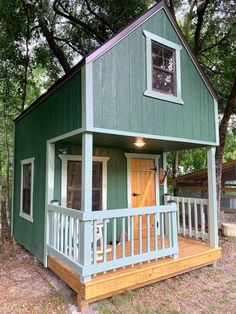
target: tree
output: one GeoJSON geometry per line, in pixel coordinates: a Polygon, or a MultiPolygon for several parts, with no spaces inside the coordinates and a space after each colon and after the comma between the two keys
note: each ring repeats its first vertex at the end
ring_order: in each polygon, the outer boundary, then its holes
{"type": "Polygon", "coordinates": [[[213,84],[219,96],[219,110],[222,116],[219,129],[220,146],[216,150],[216,164],[218,207],[219,208],[221,192],[222,163],[230,118],[236,113],[236,24],[235,20],[236,12],[236,4],[235,0],[224,1],[220,0],[213,1],[207,0],[199,1],[193,0],[185,2],[183,2],[179,9],[184,16],[183,20],[180,24],[192,47],[199,61],[205,70],[213,84]]]}

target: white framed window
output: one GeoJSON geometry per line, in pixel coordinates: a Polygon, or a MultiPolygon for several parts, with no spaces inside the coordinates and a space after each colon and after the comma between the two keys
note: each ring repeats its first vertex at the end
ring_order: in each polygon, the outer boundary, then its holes
{"type": "MultiPolygon", "coordinates": [[[[82,156],[78,155],[64,155],[60,154],[59,157],[62,161],[61,182],[61,206],[81,210],[81,201],[82,161],[82,156]]],[[[97,156],[93,156],[93,173],[92,196],[92,210],[94,211],[107,209],[107,163],[110,157],[97,156]]]]}
{"type": "Polygon", "coordinates": [[[144,30],[143,32],[146,38],[146,66],[147,84],[147,88],[144,93],[144,95],[154,98],[161,99],[167,101],[176,103],[183,104],[183,101],[181,95],[181,76],[180,53],[182,47],[174,43],[159,36],[144,30]]]}
{"type": "Polygon", "coordinates": [[[35,158],[28,158],[30,159],[21,160],[21,191],[20,196],[21,194],[20,205],[20,217],[21,217],[31,222],[33,222],[33,195],[34,175],[34,162],[35,158]]]}

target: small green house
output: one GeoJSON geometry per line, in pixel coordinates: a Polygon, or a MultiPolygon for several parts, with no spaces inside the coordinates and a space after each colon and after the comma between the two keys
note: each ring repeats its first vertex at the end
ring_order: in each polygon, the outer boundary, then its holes
{"type": "Polygon", "coordinates": [[[82,59],[75,67],[52,86],[15,120],[14,192],[12,233],[14,238],[43,263],[65,280],[78,294],[78,305],[82,305],[125,290],[131,289],[206,265],[214,263],[220,256],[218,245],[216,188],[214,151],[219,142],[217,98],[215,92],[163,0],[154,6],[103,45],[82,59]],[[172,198],[167,195],[166,152],[206,146],[208,161],[208,200],[188,198],[172,198]],[[207,218],[209,228],[204,227],[207,218]]]}

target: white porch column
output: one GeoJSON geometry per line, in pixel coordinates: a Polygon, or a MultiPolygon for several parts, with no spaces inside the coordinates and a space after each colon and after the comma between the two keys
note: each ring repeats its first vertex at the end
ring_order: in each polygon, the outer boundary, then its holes
{"type": "MultiPolygon", "coordinates": [[[[93,153],[93,135],[90,133],[83,133],[82,136],[82,175],[81,198],[81,210],[85,212],[92,212],[92,169],[93,163],[92,165],[93,153]]],[[[91,234],[92,230],[91,221],[87,221],[80,224],[80,262],[84,267],[84,269],[91,264],[91,234]]],[[[80,278],[84,282],[92,280],[90,276],[82,277],[80,278]]]]}
{"type": "Polygon", "coordinates": [[[216,178],[215,157],[215,147],[211,147],[207,149],[208,171],[208,226],[209,242],[211,247],[218,247],[218,233],[217,214],[217,203],[216,182],[216,178]]]}
{"type": "Polygon", "coordinates": [[[48,211],[47,207],[54,198],[54,187],[55,157],[55,144],[51,144],[50,142],[47,142],[46,147],[46,181],[45,202],[45,216],[44,237],[44,266],[47,267],[47,246],[49,242],[49,235],[48,216],[48,211]]]}

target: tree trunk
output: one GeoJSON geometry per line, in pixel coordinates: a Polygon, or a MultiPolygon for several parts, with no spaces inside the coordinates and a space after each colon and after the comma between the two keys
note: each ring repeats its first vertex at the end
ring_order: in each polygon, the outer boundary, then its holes
{"type": "Polygon", "coordinates": [[[0,158],[0,245],[2,244],[3,240],[3,232],[2,227],[3,229],[2,209],[2,198],[3,200],[2,193],[2,166],[1,155],[0,158]]]}
{"type": "Polygon", "coordinates": [[[226,105],[220,125],[219,130],[219,140],[220,144],[216,149],[216,172],[217,190],[218,212],[218,220],[220,224],[221,222],[220,212],[221,192],[221,185],[222,171],[223,157],[225,144],[226,140],[228,124],[231,116],[233,112],[234,104],[236,97],[236,79],[235,77],[234,81],[230,94],[227,100],[226,105]]]}
{"type": "Polygon", "coordinates": [[[47,22],[46,18],[41,14],[38,17],[39,24],[42,32],[46,39],[50,48],[54,55],[58,60],[62,67],[66,74],[71,69],[70,65],[63,51],[57,44],[55,40],[52,32],[48,29],[47,22]]]}
{"type": "MultiPolygon", "coordinates": [[[[175,151],[177,152],[174,152],[174,157],[172,165],[172,175],[173,179],[177,177],[179,168],[179,151],[175,151]]],[[[177,196],[177,191],[175,187],[174,187],[173,191],[173,195],[176,196],[177,196]]]]}
{"type": "Polygon", "coordinates": [[[10,145],[8,139],[8,130],[9,128],[7,122],[6,102],[4,100],[3,102],[3,137],[5,149],[6,161],[6,192],[4,206],[2,206],[2,215],[3,225],[4,227],[2,229],[4,238],[8,238],[10,235],[10,202],[11,196],[10,175],[10,145]],[[4,209],[5,213],[3,215],[3,211],[4,209]]]}

